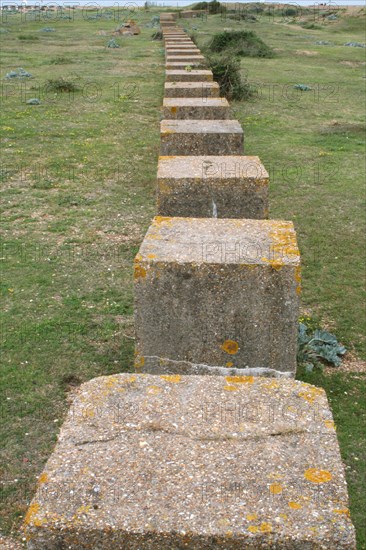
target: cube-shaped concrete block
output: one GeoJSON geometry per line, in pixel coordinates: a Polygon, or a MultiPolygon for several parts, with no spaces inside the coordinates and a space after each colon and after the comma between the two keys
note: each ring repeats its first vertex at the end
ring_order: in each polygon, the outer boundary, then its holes
{"type": "Polygon", "coordinates": [[[208,81],[213,82],[213,74],[211,70],[205,70],[201,69],[197,70],[194,69],[190,71],[182,70],[167,70],[165,74],[167,82],[204,82],[208,81]]]}
{"type": "Polygon", "coordinates": [[[243,154],[244,135],[240,123],[235,120],[163,120],[161,123],[161,155],[167,156],[178,155],[239,155],[243,154]]]}
{"type": "Polygon", "coordinates": [[[196,47],[193,43],[185,42],[181,41],[183,42],[169,42],[165,44],[166,52],[170,49],[182,49],[181,46],[184,46],[183,50],[188,49],[196,49],[196,47]]]}
{"type": "Polygon", "coordinates": [[[206,64],[206,60],[204,56],[198,55],[186,55],[172,56],[168,55],[166,58],[166,63],[180,63],[184,62],[185,63],[185,67],[197,63],[204,65],[206,64]]]}
{"type": "Polygon", "coordinates": [[[165,119],[171,119],[175,120],[180,119],[212,119],[220,119],[218,120],[228,119],[230,114],[229,104],[225,98],[209,98],[164,98],[163,103],[163,115],[165,119]]]}
{"type": "Polygon", "coordinates": [[[157,213],[162,216],[187,217],[203,218],[203,217],[264,219],[268,217],[268,174],[258,157],[238,156],[173,156],[159,158],[157,182],[157,213]]]}
{"type": "Polygon", "coordinates": [[[200,50],[197,48],[189,46],[182,46],[176,49],[173,45],[172,47],[167,47],[166,50],[166,55],[174,56],[185,55],[202,55],[200,50]]]}
{"type": "Polygon", "coordinates": [[[292,222],[273,220],[244,220],[156,217],[148,230],[135,261],[135,297],[136,367],[140,372],[194,374],[243,374],[277,376],[295,376],[296,366],[300,281],[300,258],[292,222]]]}
{"type": "Polygon", "coordinates": [[[167,62],[165,66],[166,70],[183,70],[200,69],[205,67],[205,64],[199,61],[192,61],[184,62],[180,61],[178,62],[167,62]]]}
{"type": "Polygon", "coordinates": [[[205,376],[162,376],[120,374],[92,379],[78,389],[54,450],[38,480],[37,492],[24,519],[29,550],[176,550],[180,549],[195,550],[356,550],[355,532],[349,516],[347,486],[333,421],[324,390],[295,380],[272,380],[242,376],[212,376],[208,382],[205,376]]]}
{"type": "Polygon", "coordinates": [[[177,98],[188,97],[197,97],[201,98],[214,97],[219,97],[220,93],[220,88],[217,82],[165,82],[165,89],[164,93],[165,97],[173,97],[177,98]]]}

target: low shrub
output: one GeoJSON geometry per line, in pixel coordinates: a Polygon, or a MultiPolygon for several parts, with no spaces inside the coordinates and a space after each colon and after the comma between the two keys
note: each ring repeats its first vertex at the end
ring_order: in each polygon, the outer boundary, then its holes
{"type": "Polygon", "coordinates": [[[247,80],[243,78],[240,72],[240,61],[238,58],[218,55],[212,55],[207,57],[209,67],[213,73],[213,79],[220,85],[220,95],[225,97],[230,100],[244,100],[250,98],[253,94],[251,87],[247,80]]]}
{"type": "Polygon", "coordinates": [[[260,39],[254,31],[225,31],[224,32],[215,34],[209,46],[209,50],[213,52],[229,52],[235,56],[256,57],[264,57],[269,58],[274,56],[274,51],[260,39]]]}

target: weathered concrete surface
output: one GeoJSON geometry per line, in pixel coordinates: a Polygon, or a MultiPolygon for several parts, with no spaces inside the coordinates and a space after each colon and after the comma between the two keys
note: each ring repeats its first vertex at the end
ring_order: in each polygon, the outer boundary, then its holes
{"type": "Polygon", "coordinates": [[[188,45],[195,46],[194,42],[192,40],[184,38],[177,38],[179,37],[172,39],[165,39],[165,45],[167,46],[172,45],[176,46],[183,45],[188,45]]]}
{"type": "Polygon", "coordinates": [[[192,55],[188,55],[171,56],[169,54],[166,58],[166,63],[170,63],[183,62],[187,65],[197,62],[199,62],[201,65],[206,63],[205,57],[201,55],[192,55]]]}
{"type": "Polygon", "coordinates": [[[167,70],[166,73],[166,82],[194,82],[213,81],[213,74],[211,70],[194,70],[190,71],[180,70],[167,70]]]}
{"type": "Polygon", "coordinates": [[[220,88],[217,82],[165,82],[165,88],[164,93],[165,97],[174,97],[178,98],[183,97],[198,97],[202,98],[213,97],[219,97],[220,93],[220,88]]]}
{"type": "Polygon", "coordinates": [[[228,119],[230,114],[228,101],[224,98],[209,98],[164,98],[163,103],[163,115],[165,119],[171,119],[175,120],[180,119],[211,119],[209,120],[217,119],[221,120],[228,119]]]}
{"type": "Polygon", "coordinates": [[[243,131],[238,121],[234,120],[162,120],[161,125],[161,154],[166,156],[179,155],[239,155],[243,154],[243,131]]]}
{"type": "Polygon", "coordinates": [[[204,56],[202,55],[192,55],[182,56],[178,57],[174,55],[168,55],[165,59],[166,64],[174,63],[178,62],[182,64],[184,68],[185,69],[175,69],[176,71],[183,70],[186,72],[186,67],[188,66],[192,66],[192,64],[196,61],[200,61],[202,65],[203,64],[206,65],[206,60],[204,56]]]}
{"type": "Polygon", "coordinates": [[[202,364],[205,373],[220,374],[227,369],[250,370],[250,374],[276,374],[294,376],[296,369],[297,335],[300,285],[300,258],[292,222],[273,220],[253,220],[164,217],[156,217],[146,234],[135,262],[135,322],[137,353],[136,367],[143,363],[143,371],[160,374],[162,369],[182,373],[182,366],[187,374],[200,374],[202,364]],[[188,369],[180,362],[188,364],[188,369]]]}
{"type": "Polygon", "coordinates": [[[187,61],[183,62],[182,61],[178,62],[167,62],[165,66],[166,70],[186,70],[196,69],[205,68],[205,64],[204,62],[196,61],[187,61]],[[187,69],[187,65],[188,66],[190,67],[187,69]]]}
{"type": "Polygon", "coordinates": [[[157,182],[157,213],[162,216],[187,217],[203,218],[203,217],[264,219],[268,217],[268,174],[257,156],[173,156],[159,158],[157,182]]]}
{"type": "Polygon", "coordinates": [[[175,51],[176,50],[183,51],[184,54],[187,50],[194,50],[196,51],[200,49],[194,44],[190,44],[180,43],[178,44],[170,44],[166,45],[165,50],[167,52],[171,50],[175,51]]]}
{"type": "Polygon", "coordinates": [[[62,428],[56,447],[39,479],[38,490],[25,518],[28,550],[86,549],[113,550],[217,550],[279,550],[355,550],[355,534],[349,515],[346,483],[331,413],[323,390],[297,381],[242,377],[210,377],[191,377],[120,374],[91,380],[81,386],[62,428]]]}
{"type": "Polygon", "coordinates": [[[173,45],[174,46],[167,46],[166,49],[166,54],[169,55],[187,55],[189,54],[198,55],[202,54],[199,48],[193,47],[190,45],[179,45],[178,47],[173,45]]]}

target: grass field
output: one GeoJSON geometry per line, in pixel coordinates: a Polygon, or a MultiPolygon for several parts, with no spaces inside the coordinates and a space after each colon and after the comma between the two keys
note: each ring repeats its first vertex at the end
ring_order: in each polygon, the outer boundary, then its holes
{"type": "MultiPolygon", "coordinates": [[[[133,355],[133,330],[132,261],[154,212],[154,188],[159,150],[159,124],[163,94],[164,61],[161,43],[151,41],[152,29],[144,26],[156,12],[134,14],[142,28],[141,36],[117,39],[120,49],[105,48],[111,33],[118,25],[116,14],[93,18],[81,12],[69,19],[26,20],[19,15],[4,16],[1,26],[2,142],[1,197],[1,385],[2,449],[0,519],[2,531],[15,537],[34,490],[36,479],[50,453],[68,406],[69,391],[82,382],[96,376],[131,370],[133,355]],[[20,66],[34,75],[31,79],[5,79],[5,75],[20,66]],[[57,93],[57,79],[73,83],[75,91],[57,93]],[[26,105],[29,98],[40,98],[41,105],[26,105]],[[54,28],[54,33],[40,30],[46,27],[54,28]]],[[[242,71],[258,92],[250,102],[232,104],[233,115],[244,125],[246,154],[259,155],[271,176],[271,216],[295,221],[303,262],[303,307],[335,333],[354,355],[365,360],[363,273],[364,249],[363,182],[364,128],[362,94],[364,87],[364,49],[344,46],[347,41],[363,42],[363,18],[345,16],[314,29],[306,29],[286,18],[260,16],[255,23],[223,21],[220,15],[185,23],[188,30],[195,30],[201,48],[221,28],[250,28],[277,51],[273,59],[243,58],[242,71]],[[293,84],[305,84],[312,88],[309,92],[294,91],[293,84]],[[321,39],[331,45],[315,45],[321,39]]],[[[359,549],[366,548],[366,535],[363,523],[366,506],[365,372],[335,371],[300,375],[302,379],[325,387],[334,413],[350,491],[352,517],[357,529],[359,549]]]]}

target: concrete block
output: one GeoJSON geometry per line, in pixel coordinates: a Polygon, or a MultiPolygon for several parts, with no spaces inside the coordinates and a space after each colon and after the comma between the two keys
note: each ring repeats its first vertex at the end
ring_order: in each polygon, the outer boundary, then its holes
{"type": "Polygon", "coordinates": [[[204,218],[206,217],[264,219],[268,217],[268,174],[257,156],[173,156],[159,158],[157,182],[157,213],[161,216],[204,218]]]}
{"type": "Polygon", "coordinates": [[[174,44],[170,44],[166,45],[165,49],[167,53],[170,50],[174,50],[172,51],[179,50],[184,50],[183,53],[186,53],[187,50],[192,50],[196,51],[200,49],[199,48],[193,44],[183,43],[178,43],[174,44]]]}
{"type": "Polygon", "coordinates": [[[291,377],[295,375],[296,365],[300,283],[300,259],[293,223],[280,220],[267,220],[155,217],[135,259],[135,293],[136,369],[154,374],[176,373],[181,374],[242,374],[291,377]]]}
{"type": "Polygon", "coordinates": [[[213,97],[219,97],[220,93],[219,85],[215,82],[165,82],[165,88],[164,93],[165,97],[198,97],[202,98],[213,97]]]}
{"type": "Polygon", "coordinates": [[[163,103],[163,115],[164,119],[171,119],[175,120],[180,119],[220,119],[218,120],[228,119],[230,114],[229,105],[228,101],[224,98],[209,98],[164,98],[163,103]]]}
{"type": "Polygon", "coordinates": [[[187,70],[187,66],[189,66],[189,70],[194,69],[199,69],[205,67],[205,66],[204,62],[196,61],[189,62],[185,62],[179,61],[181,62],[167,62],[165,66],[166,70],[187,70]]]}
{"type": "Polygon", "coordinates": [[[355,532],[349,516],[347,488],[333,421],[324,390],[293,380],[272,381],[262,378],[213,376],[209,382],[202,376],[161,376],[120,374],[92,379],[78,389],[54,450],[38,480],[37,492],[25,517],[26,535],[29,550],[84,549],[115,550],[204,550],[312,549],[356,550],[355,532]]]}
{"type": "Polygon", "coordinates": [[[197,49],[177,50],[171,50],[167,49],[165,58],[172,57],[177,57],[186,56],[184,57],[200,56],[202,55],[201,51],[197,49]]]}
{"type": "Polygon", "coordinates": [[[166,56],[166,63],[176,63],[180,62],[181,63],[185,61],[186,65],[199,62],[202,66],[206,64],[206,60],[204,56],[200,55],[194,55],[188,54],[186,55],[166,56]]]}
{"type": "Polygon", "coordinates": [[[211,70],[194,70],[190,71],[180,70],[167,70],[166,73],[166,82],[194,82],[213,81],[213,74],[211,70]]]}
{"type": "Polygon", "coordinates": [[[179,155],[239,155],[243,154],[243,148],[244,138],[243,131],[239,122],[235,120],[163,120],[161,123],[161,154],[166,156],[179,155]]]}

